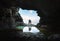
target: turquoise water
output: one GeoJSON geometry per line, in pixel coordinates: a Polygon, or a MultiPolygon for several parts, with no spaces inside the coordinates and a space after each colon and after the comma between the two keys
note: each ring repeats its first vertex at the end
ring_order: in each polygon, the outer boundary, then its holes
{"type": "Polygon", "coordinates": [[[18,26],[15,28],[20,29],[22,30],[25,26],[18,26]]]}

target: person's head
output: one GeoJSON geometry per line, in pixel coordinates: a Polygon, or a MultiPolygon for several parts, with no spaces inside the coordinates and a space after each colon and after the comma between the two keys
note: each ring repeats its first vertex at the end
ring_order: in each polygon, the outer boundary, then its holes
{"type": "Polygon", "coordinates": [[[29,23],[31,23],[31,20],[29,20],[29,23]]]}

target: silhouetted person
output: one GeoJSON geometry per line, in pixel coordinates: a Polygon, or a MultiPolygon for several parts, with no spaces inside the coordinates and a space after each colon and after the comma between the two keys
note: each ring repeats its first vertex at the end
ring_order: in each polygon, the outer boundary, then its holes
{"type": "MultiPolygon", "coordinates": [[[[30,19],[28,24],[30,25],[31,24],[31,20],[30,19]]],[[[31,27],[29,27],[29,32],[31,29],[31,27]]]]}
{"type": "Polygon", "coordinates": [[[29,23],[31,23],[31,20],[29,20],[29,23]]]}

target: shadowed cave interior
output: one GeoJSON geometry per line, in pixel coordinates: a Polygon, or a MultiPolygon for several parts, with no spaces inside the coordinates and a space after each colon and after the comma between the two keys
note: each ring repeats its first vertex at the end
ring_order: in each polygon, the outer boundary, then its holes
{"type": "Polygon", "coordinates": [[[8,40],[20,41],[18,40],[25,41],[51,41],[56,40],[54,41],[60,40],[60,14],[59,16],[60,12],[60,1],[58,0],[0,0],[0,40],[6,40],[10,41],[8,40]],[[28,33],[23,33],[21,32],[20,34],[20,31],[23,31],[16,28],[16,27],[20,25],[23,25],[18,22],[23,22],[23,20],[18,12],[19,11],[19,7],[20,8],[28,10],[36,10],[38,14],[39,17],[40,15],[40,20],[38,24],[35,26],[39,28],[37,29],[40,29],[41,32],[36,34],[28,33]]]}

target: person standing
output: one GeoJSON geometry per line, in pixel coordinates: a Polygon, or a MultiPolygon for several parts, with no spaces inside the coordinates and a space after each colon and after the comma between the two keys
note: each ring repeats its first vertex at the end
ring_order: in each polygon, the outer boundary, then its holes
{"type": "Polygon", "coordinates": [[[31,21],[30,19],[28,23],[29,31],[31,30],[31,21]]]}

